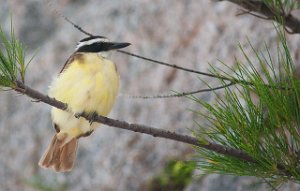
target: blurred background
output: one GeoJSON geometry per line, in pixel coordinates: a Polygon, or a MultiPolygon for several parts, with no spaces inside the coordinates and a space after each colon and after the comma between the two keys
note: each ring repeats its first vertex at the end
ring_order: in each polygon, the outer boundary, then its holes
{"type": "MultiPolygon", "coordinates": [[[[116,41],[130,42],[132,45],[126,49],[137,54],[200,71],[209,71],[209,64],[220,66],[219,59],[229,66],[233,66],[235,58],[243,57],[237,45],[240,42],[247,52],[251,49],[247,43],[248,37],[255,49],[263,48],[265,43],[272,51],[276,50],[277,38],[272,22],[259,19],[249,15],[236,16],[241,11],[239,7],[227,2],[217,2],[209,0],[188,0],[182,1],[160,0],[100,0],[96,1],[74,0],[49,1],[29,0],[23,1],[15,0],[0,0],[0,23],[3,30],[9,34],[11,15],[13,19],[13,25],[16,34],[25,45],[28,59],[35,54],[34,58],[27,71],[26,82],[29,86],[47,94],[48,86],[61,69],[64,63],[73,52],[77,42],[85,36],[64,20],[53,9],[59,11],[90,33],[101,35],[116,41]]],[[[72,172],[59,174],[38,167],[38,161],[54,134],[50,118],[50,107],[42,103],[35,103],[27,97],[7,91],[0,94],[0,190],[70,190],[75,191],[88,190],[119,191],[152,190],[177,190],[170,186],[159,189],[162,178],[170,184],[176,184],[163,175],[178,161],[188,161],[193,159],[194,148],[188,145],[101,125],[90,137],[80,140],[76,163],[72,172]]],[[[121,78],[120,96],[109,116],[116,119],[143,124],[180,133],[191,134],[190,129],[196,129],[195,121],[202,123],[191,110],[201,110],[201,106],[186,98],[156,99],[132,99],[127,95],[152,95],[201,89],[207,87],[196,75],[157,65],[115,52],[113,59],[117,65],[121,78]]],[[[180,190],[195,191],[260,190],[267,190],[266,184],[257,184],[261,181],[250,177],[237,177],[221,175],[202,175],[201,170],[191,172],[189,183],[177,189],[180,190]]],[[[299,36],[293,35],[288,37],[295,62],[299,61],[299,36]]],[[[213,93],[203,93],[196,96],[206,101],[214,101],[213,93]]],[[[297,190],[297,186],[292,183],[282,186],[282,190],[297,190]]],[[[200,77],[212,86],[218,86],[218,80],[200,77]]]]}

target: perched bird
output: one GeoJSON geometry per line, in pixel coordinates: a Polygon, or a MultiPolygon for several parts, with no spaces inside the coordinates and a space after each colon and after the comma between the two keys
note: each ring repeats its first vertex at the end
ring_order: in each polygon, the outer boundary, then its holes
{"type": "Polygon", "coordinates": [[[64,111],[53,107],[51,112],[53,124],[56,132],[47,150],[40,160],[39,165],[45,168],[51,168],[57,172],[70,171],[73,167],[79,138],[89,136],[99,124],[90,122],[83,118],[79,118],[78,115],[84,113],[92,115],[97,114],[104,116],[108,115],[117,97],[119,85],[119,76],[117,72],[115,64],[108,58],[110,51],[126,47],[130,45],[129,43],[122,43],[110,42],[107,38],[100,36],[93,36],[83,39],[79,42],[74,53],[69,58],[62,69],[58,77],[54,79],[49,90],[49,96],[68,104],[68,111],[64,111]]]}

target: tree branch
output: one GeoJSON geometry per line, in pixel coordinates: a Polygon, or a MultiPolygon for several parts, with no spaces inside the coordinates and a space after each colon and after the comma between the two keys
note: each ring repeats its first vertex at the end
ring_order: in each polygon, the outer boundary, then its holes
{"type": "MultiPolygon", "coordinates": [[[[154,137],[159,137],[172,140],[189,144],[203,148],[222,154],[238,158],[247,162],[255,163],[256,162],[252,157],[240,150],[228,147],[218,144],[209,142],[203,143],[199,142],[197,138],[186,135],[177,134],[177,133],[161,129],[159,129],[143,125],[137,124],[131,124],[127,122],[113,119],[106,117],[98,115],[99,116],[93,116],[93,120],[100,123],[110,126],[128,130],[145,134],[151,135],[154,137]]],[[[16,81],[15,84],[14,90],[22,94],[24,94],[38,101],[40,101],[62,110],[67,110],[67,104],[66,104],[48,96],[41,93],[27,86],[20,81],[16,81]]],[[[91,116],[83,113],[81,116],[90,121],[91,116]]]]}
{"type": "MultiPolygon", "coordinates": [[[[178,134],[174,132],[169,131],[148,126],[144,125],[136,124],[118,120],[98,115],[97,116],[93,116],[83,113],[79,116],[86,118],[85,119],[89,120],[93,119],[93,121],[101,123],[109,126],[145,134],[150,135],[154,137],[158,137],[180,142],[189,144],[209,150],[221,154],[237,158],[250,163],[257,163],[256,160],[246,153],[240,150],[207,141],[203,143],[196,138],[191,136],[178,134]]],[[[57,108],[63,110],[68,110],[67,104],[59,101],[55,99],[41,93],[27,86],[20,81],[15,81],[15,87],[13,87],[14,90],[20,93],[28,96],[38,101],[40,101],[57,108]]],[[[287,176],[292,177],[292,175],[289,171],[285,166],[281,164],[277,164],[278,170],[287,176]]]]}
{"type": "MultiPolygon", "coordinates": [[[[267,4],[262,1],[254,0],[225,0],[238,5],[251,12],[255,12],[263,15],[270,19],[274,20],[274,21],[278,22],[278,16],[281,16],[283,20],[283,25],[289,28],[291,33],[300,33],[300,20],[294,16],[290,13],[287,14],[283,11],[285,10],[278,11],[275,9],[273,9],[267,5],[267,4]]],[[[224,0],[218,0],[221,1],[226,1],[224,0]]]]}

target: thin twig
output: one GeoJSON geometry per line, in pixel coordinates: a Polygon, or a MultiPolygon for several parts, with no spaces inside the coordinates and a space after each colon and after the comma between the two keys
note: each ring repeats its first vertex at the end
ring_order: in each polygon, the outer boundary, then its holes
{"type": "Polygon", "coordinates": [[[213,91],[221,89],[234,85],[236,83],[231,82],[230,83],[220,86],[212,88],[202,89],[188,92],[174,93],[175,94],[159,95],[148,96],[138,95],[124,95],[124,96],[136,99],[153,99],[170,98],[174,98],[186,96],[192,95],[200,93],[213,91]]]}
{"type": "Polygon", "coordinates": [[[156,60],[142,56],[126,51],[122,50],[117,50],[118,52],[131,56],[145,60],[150,62],[155,63],[166,66],[181,70],[192,73],[194,73],[210,77],[217,78],[223,80],[233,81],[232,80],[232,79],[225,77],[209,73],[207,73],[191,69],[183,67],[173,64],[171,64],[164,62],[156,60]]]}
{"type": "Polygon", "coordinates": [[[51,11],[52,11],[56,14],[64,19],[65,21],[69,23],[75,28],[84,34],[88,36],[95,36],[90,33],[86,31],[82,28],[76,24],[67,17],[57,10],[53,5],[52,1],[46,1],[46,4],[50,7],[51,11]]]}
{"type": "Polygon", "coordinates": [[[278,189],[274,186],[273,186],[271,182],[265,178],[261,178],[265,181],[265,183],[269,185],[272,190],[273,191],[278,191],[278,189]]]}

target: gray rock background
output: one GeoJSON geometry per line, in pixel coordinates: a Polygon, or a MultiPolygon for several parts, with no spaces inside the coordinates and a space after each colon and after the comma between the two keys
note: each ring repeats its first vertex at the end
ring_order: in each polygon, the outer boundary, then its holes
{"type": "MultiPolygon", "coordinates": [[[[13,0],[8,1],[0,0],[0,22],[4,30],[9,32],[10,22],[10,12],[12,12],[15,31],[27,48],[27,58],[38,52],[27,71],[27,84],[45,94],[51,81],[59,71],[68,57],[73,51],[77,42],[84,36],[52,10],[58,10],[89,32],[106,36],[113,40],[126,41],[133,44],[127,50],[138,54],[201,71],[208,71],[209,63],[219,66],[218,58],[230,66],[234,64],[234,57],[240,58],[241,54],[236,44],[240,42],[247,51],[251,51],[246,38],[251,40],[255,48],[263,48],[265,42],[272,51],[276,50],[276,33],[271,22],[261,20],[248,15],[237,17],[238,7],[227,2],[221,2],[189,0],[183,1],[157,0],[132,0],[128,1],[114,0],[91,1],[77,0],[48,1],[29,0],[25,1],[13,0]]],[[[101,125],[90,138],[81,139],[75,169],[70,173],[59,174],[39,168],[37,162],[49,143],[54,133],[49,116],[50,107],[44,104],[31,102],[27,97],[18,95],[14,92],[0,92],[0,190],[37,190],[30,182],[36,180],[57,190],[64,188],[71,191],[88,190],[129,190],[127,191],[144,190],[151,177],[159,173],[167,161],[173,159],[191,159],[194,150],[187,145],[101,125]]],[[[187,109],[201,110],[200,106],[185,98],[175,99],[142,100],[129,98],[125,95],[154,95],[174,91],[185,91],[206,88],[196,75],[160,66],[154,65],[141,60],[117,53],[112,58],[117,64],[121,76],[122,84],[119,98],[109,117],[131,122],[144,124],[181,133],[190,133],[186,128],[195,129],[193,121],[198,118],[187,109]]],[[[202,172],[195,172],[194,182],[185,189],[189,191],[265,190],[267,186],[252,187],[258,180],[254,178],[217,175],[195,176],[202,172]]],[[[299,35],[288,36],[295,61],[299,61],[299,35]]],[[[211,93],[206,93],[196,96],[207,101],[214,101],[211,93]]],[[[296,184],[283,185],[282,190],[300,190],[296,184]]],[[[218,81],[202,77],[213,86],[218,85],[218,81]]]]}

